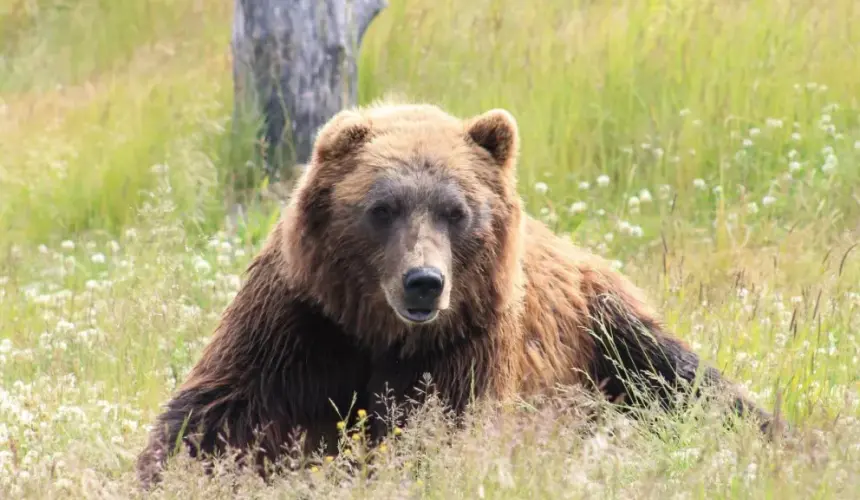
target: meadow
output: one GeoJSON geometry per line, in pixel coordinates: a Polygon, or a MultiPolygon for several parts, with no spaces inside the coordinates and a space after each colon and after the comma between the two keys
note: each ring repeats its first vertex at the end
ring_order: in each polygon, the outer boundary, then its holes
{"type": "MultiPolygon", "coordinates": [[[[439,104],[460,117],[503,106],[516,116],[522,136],[519,187],[530,213],[577,243],[609,258],[649,293],[670,328],[768,409],[776,409],[796,427],[793,436],[768,444],[749,425],[728,429],[703,405],[681,415],[630,420],[579,394],[518,418],[479,407],[447,443],[448,418],[432,406],[371,464],[349,475],[342,458],[262,484],[254,475],[236,473],[208,479],[197,464],[177,459],[153,498],[852,498],[860,489],[860,137],[860,4],[851,0],[553,0],[391,1],[364,38],[360,62],[360,100],[363,104],[391,92],[439,104]],[[583,414],[589,407],[603,415],[596,428],[583,414]]],[[[249,154],[251,138],[231,138],[232,88],[229,43],[233,0],[0,0],[0,498],[139,498],[133,467],[151,422],[199,354],[281,208],[277,199],[249,195],[244,180],[259,167],[249,154]],[[244,218],[227,217],[236,201],[248,208],[244,218]]],[[[362,442],[345,443],[362,462],[362,442]]]]}

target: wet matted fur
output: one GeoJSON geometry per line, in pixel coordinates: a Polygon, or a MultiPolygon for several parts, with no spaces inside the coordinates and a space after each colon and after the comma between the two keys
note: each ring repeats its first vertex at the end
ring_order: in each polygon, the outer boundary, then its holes
{"type": "Polygon", "coordinates": [[[138,472],[143,484],[152,484],[177,442],[187,443],[193,455],[220,452],[228,445],[241,450],[258,441],[254,460],[276,460],[301,431],[310,450],[324,441],[333,453],[340,413],[350,408],[366,408],[375,420],[371,427],[374,440],[386,434],[385,411],[377,396],[385,391],[397,401],[420,398],[416,388],[429,373],[436,393],[454,412],[463,412],[472,398],[506,399],[521,395],[548,393],[560,385],[583,384],[635,403],[644,391],[672,404],[674,394],[698,377],[733,397],[735,410],[756,415],[766,429],[772,417],[748,401],[712,367],[701,367],[697,355],[666,331],[638,288],[601,258],[578,248],[526,214],[516,190],[516,166],[519,143],[517,125],[510,113],[496,109],[462,121],[431,105],[384,103],[341,112],[320,130],[309,167],[304,171],[281,218],[249,268],[245,283],[225,312],[211,343],[157,420],[148,445],[139,457],[138,472]],[[418,324],[406,321],[396,312],[396,287],[405,262],[431,261],[446,273],[446,300],[434,321],[418,324]],[[366,218],[379,203],[395,204],[381,212],[386,229],[366,218]]]}

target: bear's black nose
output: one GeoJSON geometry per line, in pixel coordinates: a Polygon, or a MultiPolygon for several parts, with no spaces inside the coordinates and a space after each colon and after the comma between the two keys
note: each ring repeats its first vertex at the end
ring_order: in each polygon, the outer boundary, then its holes
{"type": "Polygon", "coordinates": [[[442,293],[444,282],[444,277],[439,269],[432,267],[411,268],[405,275],[403,279],[405,304],[408,309],[423,310],[431,310],[436,309],[436,301],[442,293]]]}

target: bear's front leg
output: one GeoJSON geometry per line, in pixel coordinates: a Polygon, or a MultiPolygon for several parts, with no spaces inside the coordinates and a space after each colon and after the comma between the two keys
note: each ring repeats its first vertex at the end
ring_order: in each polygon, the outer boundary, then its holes
{"type": "MultiPolygon", "coordinates": [[[[590,309],[596,352],[592,364],[592,376],[610,399],[622,397],[633,403],[644,402],[651,396],[656,396],[666,409],[674,408],[677,394],[695,382],[700,370],[700,357],[686,345],[666,332],[654,319],[642,314],[637,314],[637,309],[613,294],[604,294],[595,300],[590,309]]],[[[701,371],[701,386],[717,388],[729,395],[732,402],[732,411],[741,416],[752,417],[758,421],[763,432],[769,433],[774,425],[779,428],[784,424],[778,421],[769,413],[742,395],[738,389],[715,368],[704,365],[701,371]]]]}
{"type": "Polygon", "coordinates": [[[182,447],[186,448],[194,458],[202,454],[210,455],[224,450],[226,443],[235,443],[248,433],[239,426],[248,423],[245,402],[229,399],[229,392],[225,389],[208,389],[192,387],[180,391],[168,404],[164,412],[158,417],[150,435],[148,444],[138,457],[137,472],[139,479],[146,489],[160,480],[162,470],[167,459],[182,447]]]}

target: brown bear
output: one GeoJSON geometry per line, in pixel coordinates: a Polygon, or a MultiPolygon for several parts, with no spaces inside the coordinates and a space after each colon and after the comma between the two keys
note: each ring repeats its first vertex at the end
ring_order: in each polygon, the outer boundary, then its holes
{"type": "Polygon", "coordinates": [[[247,278],[192,372],[159,417],[137,466],[140,479],[147,485],[154,481],[176,442],[185,441],[194,457],[256,444],[255,462],[277,459],[300,431],[309,449],[336,442],[338,411],[366,407],[376,418],[371,429],[375,439],[387,433],[380,396],[384,391],[399,402],[416,397],[416,387],[428,373],[437,395],[457,414],[474,398],[498,399],[550,391],[558,384],[596,384],[611,397],[636,394],[643,388],[671,404],[673,393],[702,373],[702,380],[731,393],[735,411],[760,417],[765,427],[773,418],[743,397],[710,366],[700,371],[698,356],[664,330],[639,290],[604,260],[579,249],[525,213],[515,186],[519,128],[511,114],[498,108],[463,121],[432,105],[382,103],[341,112],[320,129],[309,166],[299,179],[283,215],[247,271],[247,278]]]}

